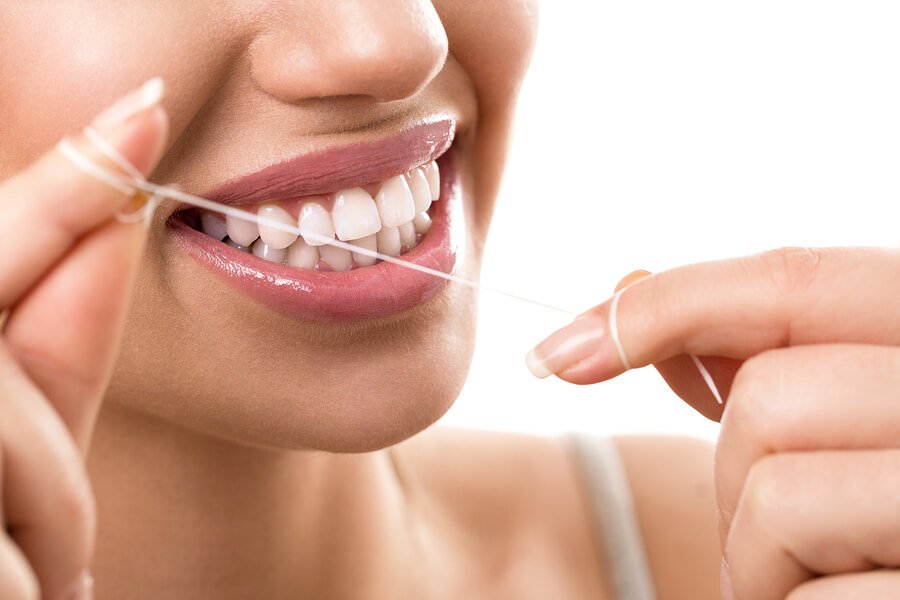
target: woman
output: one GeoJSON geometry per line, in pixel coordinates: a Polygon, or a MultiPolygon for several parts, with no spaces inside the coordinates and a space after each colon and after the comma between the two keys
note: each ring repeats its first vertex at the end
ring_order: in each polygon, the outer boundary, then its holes
{"type": "Polygon", "coordinates": [[[475,278],[503,162],[515,98],[535,34],[534,6],[523,1],[260,2],[18,4],[1,9],[0,65],[11,81],[0,98],[3,118],[0,221],[3,225],[0,308],[6,308],[0,371],[3,540],[0,546],[0,598],[46,598],[614,598],[637,590],[663,598],[717,598],[721,563],[724,593],[737,598],[889,597],[897,588],[896,452],[898,368],[897,252],[792,250],[625,279],[616,319],[622,355],[609,336],[609,301],[537,347],[528,359],[533,370],[582,384],[606,379],[631,366],[657,365],[677,392],[713,419],[723,415],[683,352],[724,357],[706,361],[727,401],[713,480],[711,449],[694,440],[639,438],[615,442],[626,475],[617,481],[610,449],[544,438],[424,430],[452,403],[463,381],[473,344],[474,301],[471,291],[321,246],[167,202],[144,229],[112,218],[136,202],[75,168],[53,145],[66,134],[81,151],[114,169],[78,131],[86,123],[152,179],[346,240],[475,278]],[[117,95],[159,74],[168,87],[153,79],[93,119],[117,95]],[[618,491],[619,505],[604,505],[602,491],[618,491]],[[628,528],[630,494],[637,523],[628,528]]]}

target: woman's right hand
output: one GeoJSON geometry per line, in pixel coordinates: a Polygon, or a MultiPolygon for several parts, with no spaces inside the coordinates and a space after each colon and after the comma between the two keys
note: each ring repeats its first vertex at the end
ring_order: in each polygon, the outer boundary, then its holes
{"type": "MultiPolygon", "coordinates": [[[[82,172],[55,149],[0,185],[0,310],[6,318],[0,325],[0,514],[4,527],[0,537],[0,598],[9,600],[85,598],[91,595],[88,571],[95,540],[95,507],[83,460],[101,399],[110,376],[145,235],[145,227],[118,222],[113,216],[133,199],[82,172]]],[[[159,80],[152,80],[119,101],[95,120],[92,126],[141,172],[150,173],[163,153],[168,131],[168,117],[159,104],[163,86],[159,80]]],[[[79,135],[70,140],[81,152],[110,168],[118,171],[79,135]]]]}

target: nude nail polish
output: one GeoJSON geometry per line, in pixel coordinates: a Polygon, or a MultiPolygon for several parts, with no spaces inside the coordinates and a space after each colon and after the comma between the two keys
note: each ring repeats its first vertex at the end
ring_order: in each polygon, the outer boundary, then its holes
{"type": "Polygon", "coordinates": [[[165,91],[165,86],[162,78],[156,77],[147,81],[137,89],[129,93],[120,99],[98,116],[94,121],[93,125],[98,131],[107,132],[126,122],[132,117],[145,111],[160,103],[165,91]]]}
{"type": "Polygon", "coordinates": [[[588,314],[580,317],[565,327],[552,334],[529,352],[526,357],[526,365],[533,375],[539,378],[545,378],[552,374],[556,374],[574,367],[586,359],[599,355],[605,351],[604,339],[607,334],[606,320],[599,315],[588,314]]]}

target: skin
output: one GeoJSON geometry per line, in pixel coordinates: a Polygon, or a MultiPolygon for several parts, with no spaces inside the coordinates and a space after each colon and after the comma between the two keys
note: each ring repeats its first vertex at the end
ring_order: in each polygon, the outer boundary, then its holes
{"type": "MultiPolygon", "coordinates": [[[[7,5],[0,13],[0,78],[14,82],[1,97],[0,222],[5,231],[29,231],[27,243],[15,235],[0,239],[1,255],[17,257],[0,265],[0,307],[11,307],[0,348],[0,446],[5,534],[0,540],[0,597],[59,598],[80,590],[84,568],[95,574],[97,598],[604,597],[606,581],[579,475],[563,442],[515,436],[424,430],[449,407],[463,382],[473,343],[474,298],[453,286],[441,297],[403,315],[367,323],[319,324],[289,320],[240,296],[178,253],[165,233],[166,207],[158,211],[147,230],[111,220],[125,198],[77,171],[50,147],[67,132],[76,131],[126,90],[157,74],[169,83],[165,100],[116,125],[94,123],[143,172],[197,192],[300,152],[388,135],[434,113],[454,115],[469,234],[464,276],[475,277],[504,160],[515,99],[533,42],[536,20],[531,2],[301,1],[120,4],[70,1],[7,5]]],[[[715,598],[718,563],[710,447],[691,440],[638,438],[619,440],[660,598],[715,598]]],[[[785,337],[773,336],[771,344],[751,345],[732,359],[747,360],[733,383],[719,368],[714,372],[731,391],[716,471],[726,555],[759,559],[728,560],[739,598],[784,549],[768,537],[763,554],[752,553],[761,529],[738,501],[771,480],[751,474],[775,441],[788,450],[797,430],[786,426],[776,441],[765,437],[768,427],[740,427],[764,400],[786,394],[772,383],[788,375],[823,381],[820,356],[794,356],[789,368],[749,369],[785,337]]],[[[653,290],[684,324],[688,290],[726,299],[754,287],[737,277],[744,265],[723,262],[718,271],[657,289],[641,281],[633,290],[653,290]]],[[[640,364],[661,363],[685,351],[720,354],[697,327],[667,331],[671,344],[636,354],[640,364]]],[[[794,546],[767,595],[790,590],[821,569],[794,546]]],[[[870,439],[882,439],[890,427],[884,403],[863,414],[880,424],[870,439]]],[[[805,450],[831,448],[836,438],[828,428],[806,438],[805,450]]],[[[885,359],[827,347],[842,365],[885,359]]],[[[686,376],[669,380],[691,402],[697,382],[686,376]]],[[[802,543],[828,514],[789,531],[802,543]]],[[[798,516],[774,505],[766,517],[794,524],[798,516]]],[[[860,342],[850,325],[827,342],[860,342]]],[[[829,483],[821,478],[787,490],[798,495],[829,483]]],[[[872,398],[882,398],[895,382],[875,379],[872,398]]],[[[785,327],[777,310],[759,318],[785,327]]],[[[894,313],[880,314],[877,323],[897,323],[894,313]]],[[[624,323],[625,340],[642,338],[624,323]]],[[[834,407],[846,399],[833,384],[834,407]]],[[[797,415],[772,413],[785,424],[797,415]]],[[[770,479],[790,467],[771,466],[770,479]]]]}

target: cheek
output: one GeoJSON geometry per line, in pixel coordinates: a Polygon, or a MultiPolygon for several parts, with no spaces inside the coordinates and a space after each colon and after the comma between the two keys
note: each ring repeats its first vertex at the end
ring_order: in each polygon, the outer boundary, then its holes
{"type": "Polygon", "coordinates": [[[15,2],[14,7],[0,9],[2,32],[0,36],[0,80],[4,88],[0,96],[0,177],[5,177],[34,159],[68,132],[87,124],[95,115],[125,92],[153,76],[160,75],[171,81],[198,69],[194,62],[217,54],[209,49],[215,38],[215,28],[199,28],[204,16],[188,6],[196,3],[171,4],[163,11],[156,2],[140,3],[70,2],[15,2]]]}

